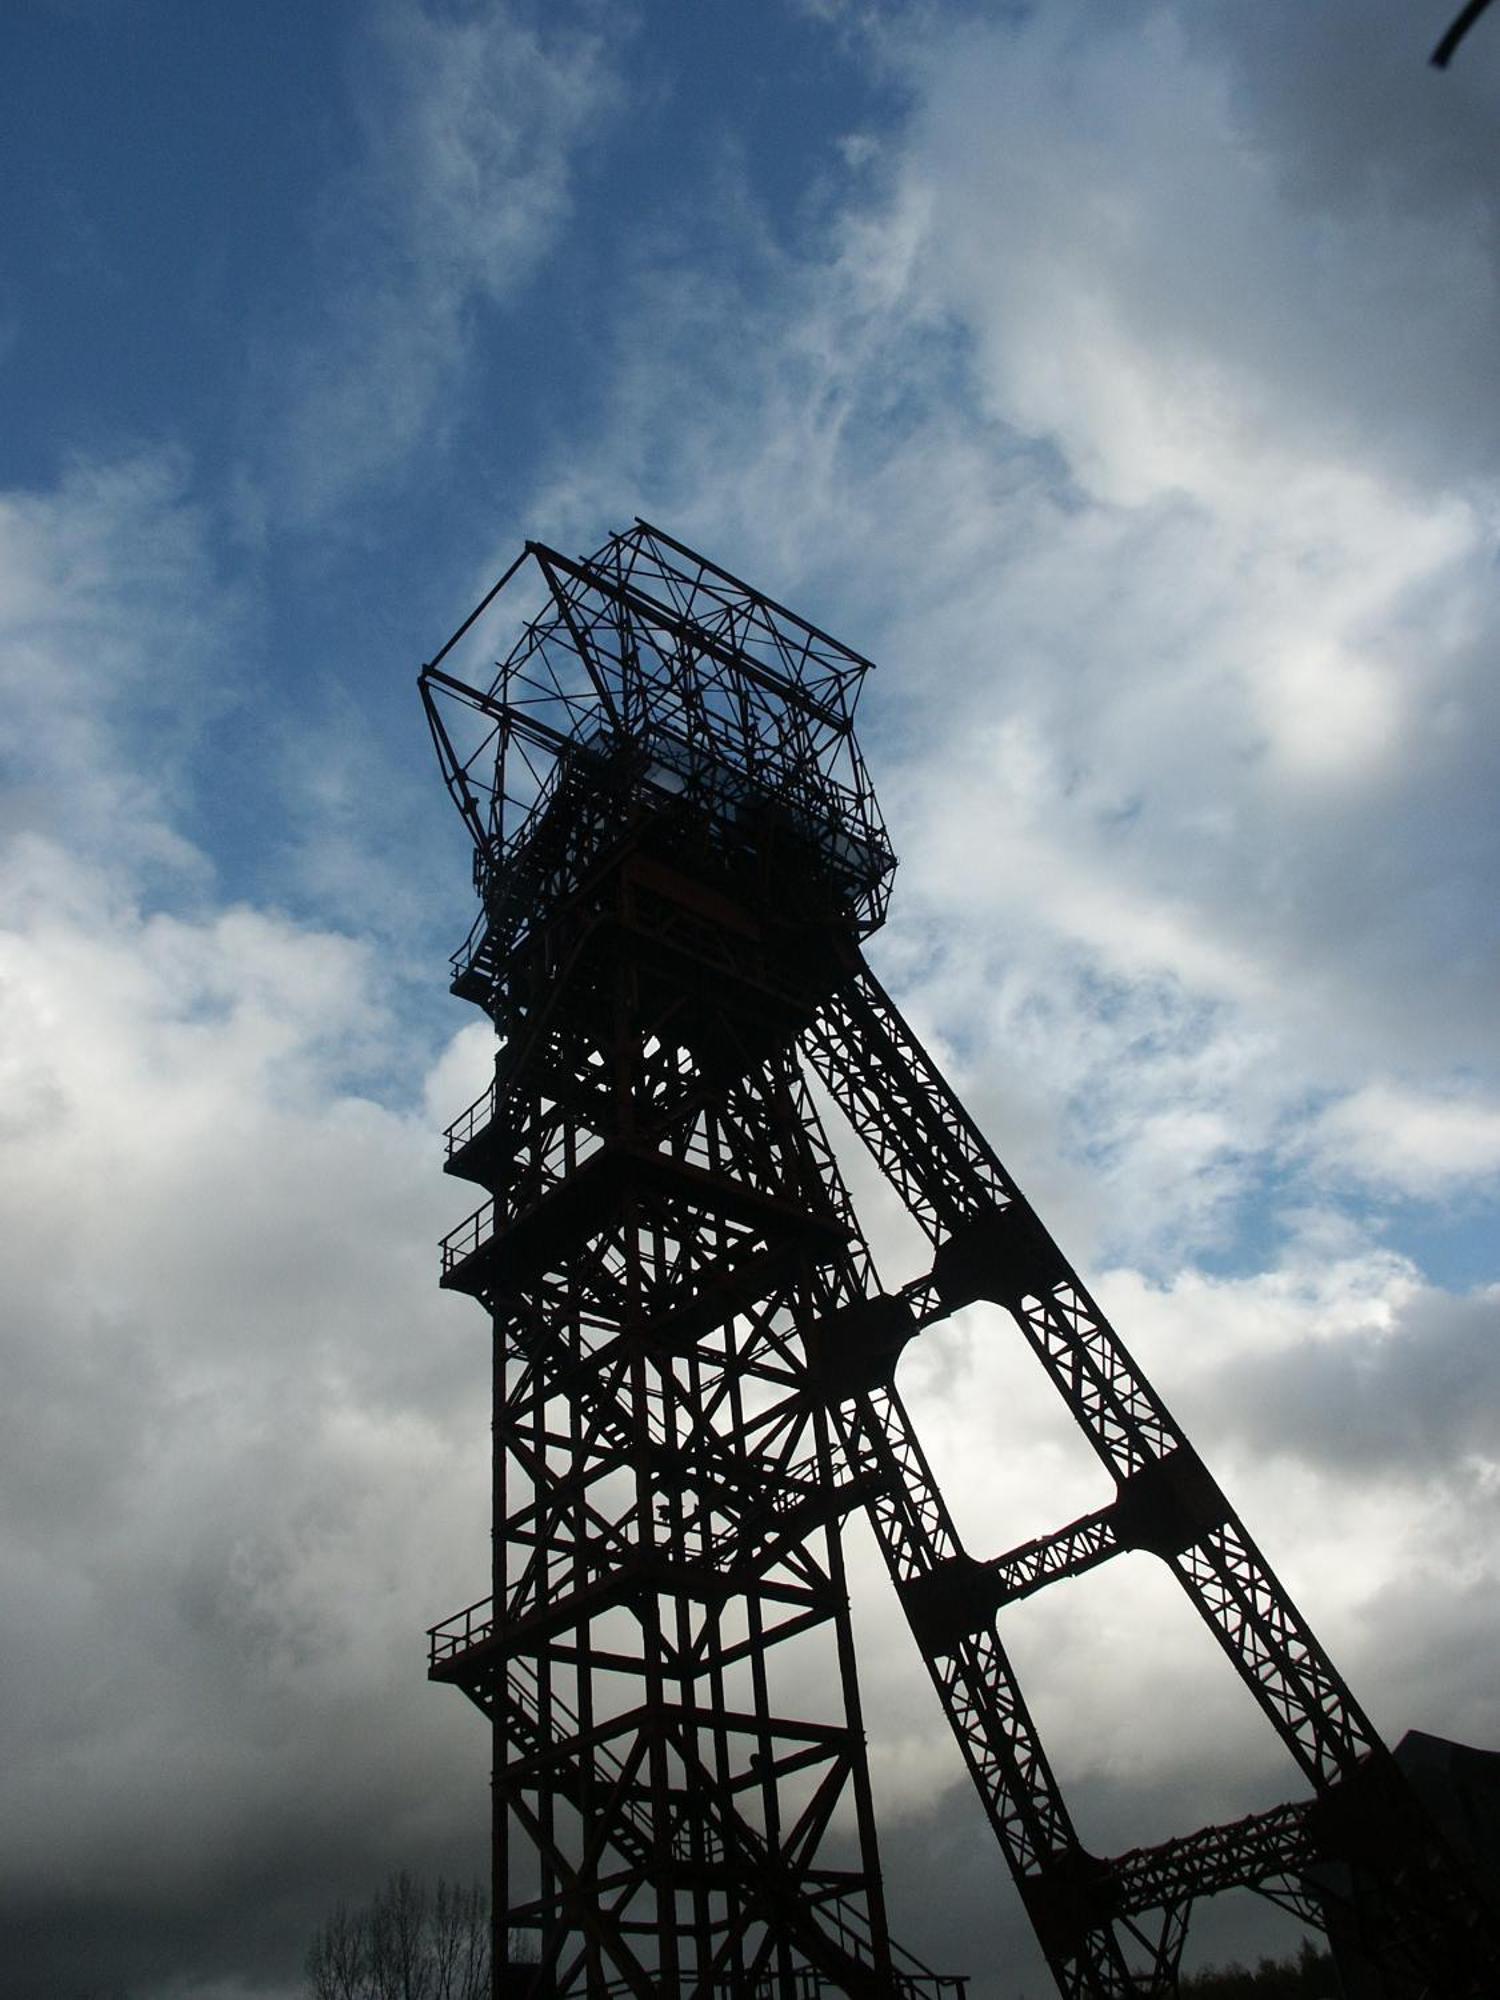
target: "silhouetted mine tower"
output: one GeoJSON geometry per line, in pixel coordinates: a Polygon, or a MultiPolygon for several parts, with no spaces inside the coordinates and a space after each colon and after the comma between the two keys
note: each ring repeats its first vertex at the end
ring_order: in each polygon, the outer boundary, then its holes
{"type": "Polygon", "coordinates": [[[935,2000],[963,1989],[892,1946],[886,1924],[839,1531],[850,1510],[865,1509],[968,1771],[1064,1995],[1170,1994],[1193,1900],[1238,1885],[1359,1934],[1391,1995],[1500,1993],[1489,1921],[1335,1670],[1185,1437],[865,962],[861,945],[884,919],[894,862],[851,724],[867,660],[642,522],[582,562],[533,543],[421,676],[444,778],[472,836],[481,915],[455,963],[453,990],[486,1010],[501,1037],[493,1086],[449,1131],[447,1170],[484,1188],[486,1201],[443,1245],[443,1283],[484,1303],[494,1328],[493,1594],[432,1631],[431,1675],[465,1690],[493,1724],[497,1964],[516,1933],[532,1933],[541,1962],[512,1976],[509,1992],[744,2000],[829,1993],[935,2000]],[[1107,1860],[1081,1846],[996,1628],[1005,1605],[1129,1550],[1150,1550],[1169,1567],[1305,1775],[1309,1799],[1107,1860]],[[977,1299],[1007,1307],[1113,1481],[1112,1502],[1044,1539],[986,1558],[963,1549],[895,1386],[899,1355],[924,1327],[977,1299]],[[931,1269],[896,1292],[882,1290],[809,1086],[835,1102],[932,1243],[931,1269]],[[522,599],[520,636],[498,669],[463,677],[500,591],[522,599]]]}

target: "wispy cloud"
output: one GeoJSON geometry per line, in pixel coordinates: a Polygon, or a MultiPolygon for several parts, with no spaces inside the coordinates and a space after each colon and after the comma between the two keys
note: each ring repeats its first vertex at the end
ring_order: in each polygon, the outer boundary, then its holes
{"type": "MultiPolygon", "coordinates": [[[[606,36],[557,23],[530,26],[513,6],[452,11],[413,0],[381,0],[351,73],[358,155],[328,191],[311,221],[310,271],[316,281],[306,300],[287,306],[262,340],[255,399],[265,436],[251,441],[248,462],[261,507],[290,510],[305,523],[326,517],[363,488],[377,491],[417,460],[429,465],[459,423],[480,320],[517,300],[570,218],[576,162],[617,113],[620,87],[606,36]]],[[[504,450],[504,396],[486,419],[504,450]]]]}
{"type": "Polygon", "coordinates": [[[208,519],[187,493],[188,466],[176,455],[156,453],[101,464],[77,461],[53,491],[0,493],[0,747],[10,770],[0,836],[41,835],[135,867],[149,861],[179,869],[202,866],[174,829],[184,806],[191,752],[204,723],[234,697],[227,659],[244,632],[245,605],[217,575],[208,519]]]}

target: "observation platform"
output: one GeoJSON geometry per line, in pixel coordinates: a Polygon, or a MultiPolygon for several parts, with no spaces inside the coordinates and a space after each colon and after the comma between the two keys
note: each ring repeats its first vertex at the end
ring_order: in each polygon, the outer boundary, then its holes
{"type": "Polygon", "coordinates": [[[482,1299],[503,1288],[525,1288],[557,1265],[566,1254],[612,1225],[628,1196],[677,1203],[690,1212],[740,1226],[750,1244],[820,1248],[831,1258],[851,1240],[848,1228],[834,1217],[813,1213],[797,1201],[763,1193],[695,1161],[616,1141],[606,1141],[568,1173],[560,1161],[554,1177],[543,1176],[531,1200],[505,1217],[492,1197],[441,1241],[442,1287],[482,1299]]]}

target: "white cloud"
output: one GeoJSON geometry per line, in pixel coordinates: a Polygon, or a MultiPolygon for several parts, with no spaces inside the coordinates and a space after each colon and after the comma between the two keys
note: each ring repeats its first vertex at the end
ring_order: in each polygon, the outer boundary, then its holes
{"type": "Polygon", "coordinates": [[[1332,1105],[1309,1131],[1307,1142],[1316,1167],[1331,1179],[1419,1197],[1438,1197],[1454,1189],[1485,1184],[1500,1170],[1500,1109],[1475,1097],[1418,1092],[1386,1082],[1372,1082],[1332,1105]]]}

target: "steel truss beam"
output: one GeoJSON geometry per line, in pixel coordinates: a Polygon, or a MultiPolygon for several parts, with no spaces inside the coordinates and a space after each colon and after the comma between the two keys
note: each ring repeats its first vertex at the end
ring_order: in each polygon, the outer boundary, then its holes
{"type": "MultiPolygon", "coordinates": [[[[1063,1993],[1138,1992],[1102,1943],[1105,1928],[1146,1906],[1176,1912],[1195,1896],[1246,1885],[1310,1907],[1288,1884],[1318,1854],[1352,1862],[1385,1886],[1361,1911],[1393,1994],[1482,1994],[1493,1988],[1500,1944],[1461,1867],[1416,1801],[1367,1719],[1191,1445],[872,972],[864,966],[831,996],[802,1041],[809,1062],[935,1247],[931,1273],[908,1291],[923,1301],[922,1324],[981,1298],[1007,1308],[1117,1486],[1114,1504],[1007,1555],[979,1563],[959,1546],[888,1379],[846,1402],[839,1421],[852,1459],[882,1451],[907,1491],[902,1521],[932,1526],[924,1542],[889,1531],[898,1510],[886,1507],[882,1544],[908,1616],[1063,1993]],[[1094,1567],[1126,1549],[1148,1550],[1165,1561],[1315,1790],[1316,1803],[1197,1835],[1110,1866],[1087,1856],[1073,1832],[993,1625],[1004,1603],[1094,1567]]],[[[1156,1953],[1150,1990],[1171,1991],[1180,1941],[1169,1929],[1156,1953]]],[[[866,1342],[889,1369],[918,1321],[912,1309],[901,1339],[866,1342]]]]}

